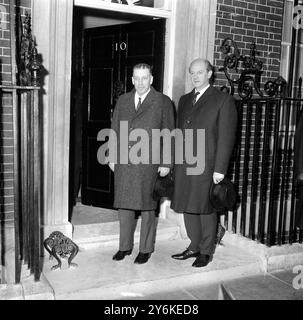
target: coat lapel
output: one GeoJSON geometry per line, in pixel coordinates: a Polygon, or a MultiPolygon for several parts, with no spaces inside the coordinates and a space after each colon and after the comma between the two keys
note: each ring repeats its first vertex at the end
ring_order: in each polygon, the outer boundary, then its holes
{"type": "Polygon", "coordinates": [[[127,113],[131,119],[136,115],[135,106],[135,90],[132,90],[129,95],[127,101],[125,105],[125,108],[127,108],[127,113]]]}
{"type": "Polygon", "coordinates": [[[199,109],[200,109],[205,106],[205,102],[207,101],[208,97],[212,95],[214,91],[212,86],[210,86],[202,96],[196,103],[193,107],[191,103],[194,97],[195,90],[193,90],[190,96],[191,100],[189,104],[187,105],[190,105],[190,110],[188,115],[190,116],[193,113],[199,109]]]}
{"type": "MultiPolygon", "coordinates": [[[[137,118],[138,117],[148,110],[149,108],[153,103],[155,95],[155,91],[154,88],[151,87],[151,90],[143,102],[139,110],[137,111],[135,111],[134,115],[133,119],[137,118]]],[[[135,110],[135,108],[133,109],[135,110]]],[[[134,102],[133,103],[134,105],[134,102]]]]}

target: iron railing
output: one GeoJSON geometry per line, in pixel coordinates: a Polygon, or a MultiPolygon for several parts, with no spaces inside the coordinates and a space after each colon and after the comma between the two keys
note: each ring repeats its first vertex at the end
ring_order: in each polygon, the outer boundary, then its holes
{"type": "Polygon", "coordinates": [[[296,203],[296,195],[295,178],[293,174],[294,148],[294,143],[297,120],[303,106],[303,99],[274,99],[253,99],[246,101],[237,101],[239,120],[237,144],[234,151],[230,172],[240,198],[240,205],[238,210],[229,215],[226,221],[227,227],[232,231],[263,243],[269,246],[297,242],[302,242],[302,232],[296,229],[294,222],[296,203]]]}
{"type": "Polygon", "coordinates": [[[32,86],[0,86],[0,93],[9,93],[12,97],[13,119],[14,143],[14,216],[15,238],[15,282],[19,283],[21,279],[22,263],[26,264],[34,276],[35,280],[38,281],[40,277],[40,233],[41,191],[41,147],[40,116],[38,97],[39,88],[32,86]]]}
{"type": "MultiPolygon", "coordinates": [[[[224,66],[218,70],[223,71],[226,77],[227,84],[220,88],[234,96],[238,95],[236,102],[239,119],[237,139],[237,144],[234,150],[230,171],[238,193],[240,197],[239,209],[229,214],[225,222],[229,230],[270,246],[296,242],[302,242],[303,232],[296,228],[295,224],[296,196],[296,178],[293,173],[294,165],[294,144],[296,128],[303,103],[300,89],[297,98],[287,98],[286,95],[289,91],[286,82],[282,77],[266,82],[261,89],[263,69],[263,63],[258,56],[256,45],[252,43],[249,56],[241,55],[237,45],[230,37],[223,41],[221,49],[224,55],[224,66]]],[[[298,83],[301,89],[302,78],[298,83]]]]}
{"type": "Polygon", "coordinates": [[[12,79],[10,84],[0,86],[0,93],[12,96],[13,122],[14,158],[13,162],[14,180],[13,188],[14,192],[15,263],[15,282],[19,283],[21,279],[23,264],[26,264],[31,274],[34,274],[35,281],[39,281],[41,272],[40,259],[41,255],[40,232],[41,203],[42,199],[41,168],[42,164],[41,151],[42,132],[41,129],[41,111],[39,107],[39,71],[41,67],[40,61],[31,32],[31,20],[30,16],[27,12],[24,20],[21,19],[20,8],[16,5],[15,1],[10,1],[9,5],[10,11],[10,23],[11,68],[12,79]]]}

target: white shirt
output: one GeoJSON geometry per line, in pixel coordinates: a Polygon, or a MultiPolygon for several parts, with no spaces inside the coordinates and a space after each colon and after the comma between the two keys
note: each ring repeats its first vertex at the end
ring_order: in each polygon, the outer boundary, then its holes
{"type": "Polygon", "coordinates": [[[136,109],[139,102],[139,98],[141,98],[141,105],[143,102],[144,101],[151,90],[149,89],[144,95],[140,97],[136,91],[135,96],[135,105],[136,109]]]}
{"type": "MultiPolygon", "coordinates": [[[[211,85],[206,86],[205,88],[200,91],[199,92],[200,92],[198,96],[197,97],[196,101],[198,101],[201,97],[206,91],[210,86],[211,85]]],[[[196,89],[195,88],[195,92],[198,92],[196,89]]]]}

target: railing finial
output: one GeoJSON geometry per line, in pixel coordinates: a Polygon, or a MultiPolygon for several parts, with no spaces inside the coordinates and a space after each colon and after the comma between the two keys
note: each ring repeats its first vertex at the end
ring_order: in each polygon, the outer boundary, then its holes
{"type": "Polygon", "coordinates": [[[29,69],[31,74],[31,85],[34,86],[39,86],[40,82],[39,72],[41,68],[41,63],[38,57],[38,54],[37,49],[35,43],[33,47],[29,65],[28,66],[29,69]]]}
{"type": "Polygon", "coordinates": [[[20,42],[19,46],[20,48],[18,69],[19,73],[20,85],[27,86],[39,86],[39,78],[40,80],[39,72],[41,69],[41,63],[36,47],[36,42],[32,34],[31,21],[31,15],[26,10],[24,20],[20,22],[21,28],[19,36],[20,42]]]}
{"type": "Polygon", "coordinates": [[[250,100],[253,96],[255,91],[262,99],[266,94],[270,97],[283,97],[285,93],[285,89],[287,85],[286,81],[280,76],[273,81],[268,81],[264,87],[265,95],[261,89],[261,79],[263,72],[263,62],[256,56],[258,55],[256,43],[252,42],[250,46],[250,55],[241,55],[236,42],[230,38],[226,38],[223,42],[221,48],[222,53],[225,55],[224,66],[218,70],[224,72],[230,87],[224,86],[220,89],[223,91],[227,91],[232,95],[234,95],[237,87],[239,97],[243,100],[250,100]],[[235,73],[237,77],[235,79],[235,73]]]}

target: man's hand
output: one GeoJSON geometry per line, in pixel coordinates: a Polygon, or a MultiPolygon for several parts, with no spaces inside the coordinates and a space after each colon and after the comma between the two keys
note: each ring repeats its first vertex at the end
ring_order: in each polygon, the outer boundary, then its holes
{"type": "Polygon", "coordinates": [[[114,172],[115,168],[115,164],[114,163],[110,163],[108,164],[112,172],[114,172]]]}
{"type": "Polygon", "coordinates": [[[214,172],[213,176],[213,180],[214,184],[218,184],[223,180],[225,176],[222,174],[215,172],[214,172]]]}
{"type": "Polygon", "coordinates": [[[159,166],[158,172],[159,172],[161,177],[164,177],[168,175],[170,171],[170,168],[160,167],[159,166]]]}

